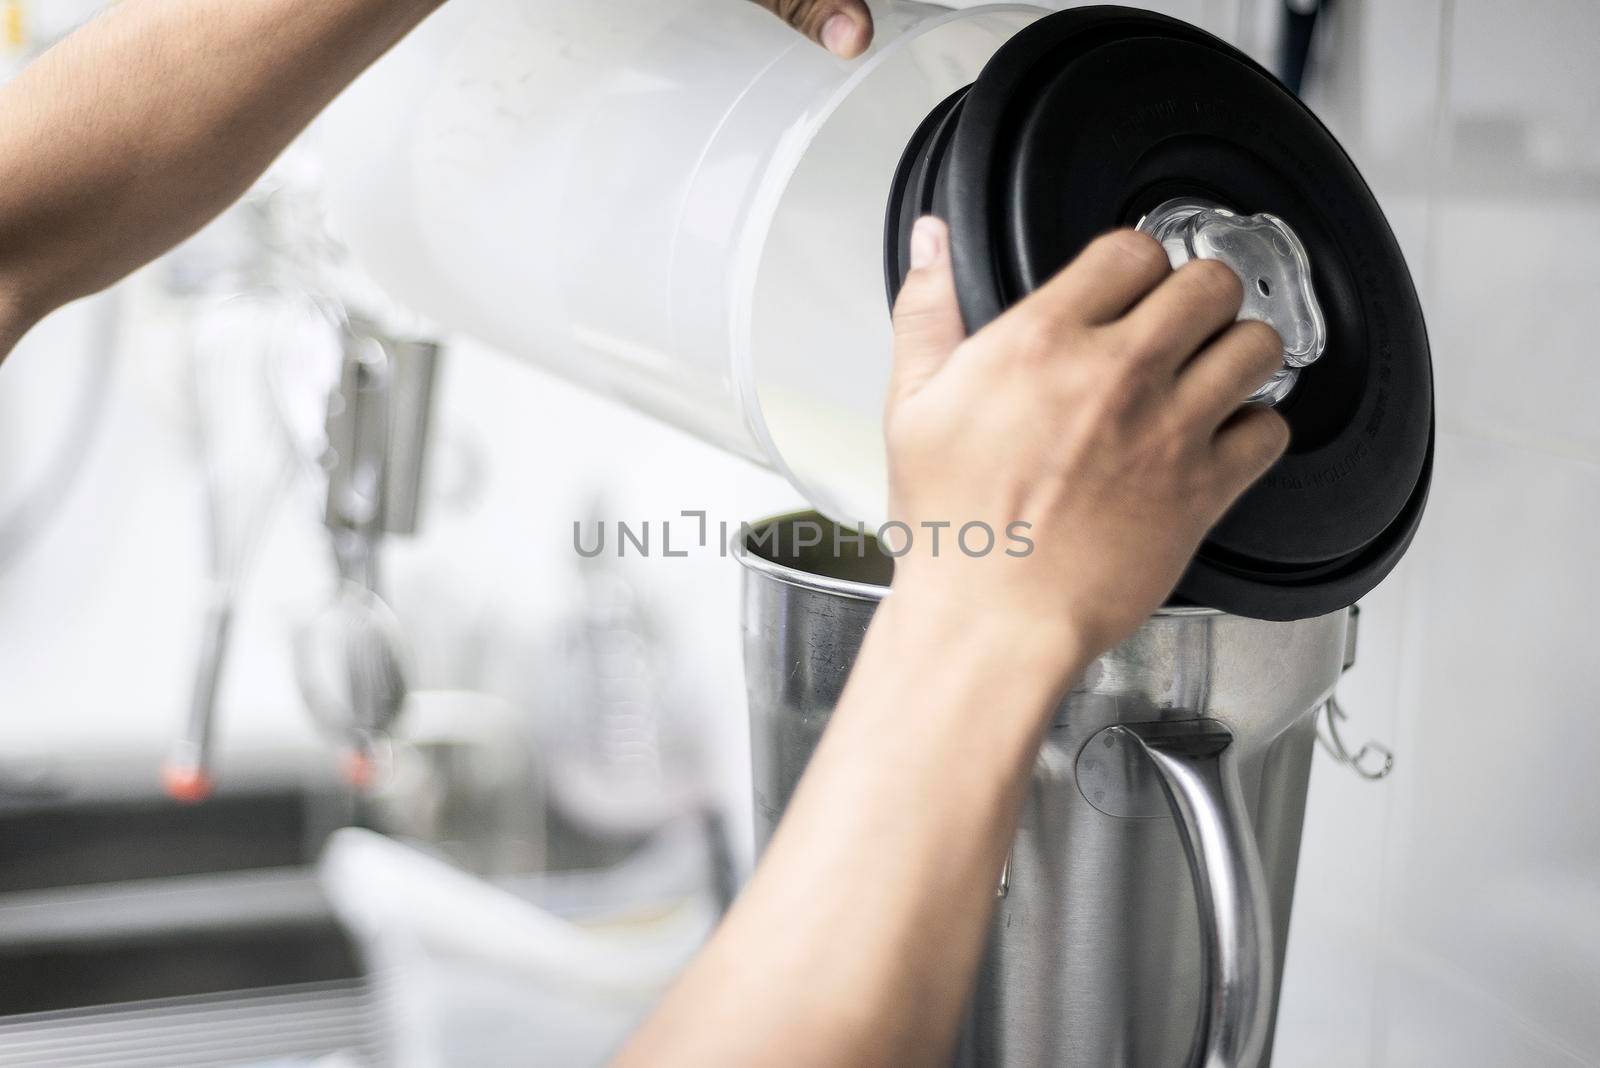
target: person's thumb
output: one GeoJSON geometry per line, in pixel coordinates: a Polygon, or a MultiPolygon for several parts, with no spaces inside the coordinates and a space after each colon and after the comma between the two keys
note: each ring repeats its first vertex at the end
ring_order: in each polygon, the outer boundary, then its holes
{"type": "Polygon", "coordinates": [[[796,29],[835,54],[848,59],[854,58],[865,52],[873,37],[873,20],[864,0],[756,0],[760,5],[777,15],[796,29]]]}
{"type": "Polygon", "coordinates": [[[910,268],[894,305],[894,371],[890,394],[895,399],[910,395],[939,370],[966,335],[957,300],[949,252],[949,237],[947,224],[933,216],[924,216],[915,222],[910,243],[910,268]]]}

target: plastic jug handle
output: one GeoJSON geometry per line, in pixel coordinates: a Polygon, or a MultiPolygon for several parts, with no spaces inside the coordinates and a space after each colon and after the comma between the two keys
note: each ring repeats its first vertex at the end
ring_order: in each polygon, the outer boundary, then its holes
{"type": "Polygon", "coordinates": [[[1203,943],[1204,1008],[1190,1065],[1206,1068],[1252,1068],[1262,1060],[1270,1023],[1274,967],[1269,900],[1259,851],[1239,784],[1232,733],[1214,720],[1195,719],[1121,725],[1111,729],[1128,734],[1153,764],[1177,822],[1194,881],[1203,943]]]}

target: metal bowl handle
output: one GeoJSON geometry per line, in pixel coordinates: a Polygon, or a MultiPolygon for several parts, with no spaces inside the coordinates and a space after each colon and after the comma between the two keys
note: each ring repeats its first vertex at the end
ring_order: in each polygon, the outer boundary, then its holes
{"type": "Polygon", "coordinates": [[[1232,734],[1218,722],[1200,719],[1121,725],[1154,765],[1177,823],[1194,880],[1202,936],[1205,983],[1204,1012],[1190,1065],[1205,1068],[1253,1068],[1262,1058],[1269,1028],[1274,966],[1269,901],[1259,851],[1239,784],[1232,734]]]}

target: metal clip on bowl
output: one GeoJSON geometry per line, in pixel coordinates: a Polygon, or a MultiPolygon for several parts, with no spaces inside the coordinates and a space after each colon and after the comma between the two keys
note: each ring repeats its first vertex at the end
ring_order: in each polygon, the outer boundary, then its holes
{"type": "MultiPolygon", "coordinates": [[[[1352,755],[1340,732],[1340,725],[1349,718],[1335,696],[1330,694],[1323,707],[1317,730],[1317,742],[1338,764],[1348,767],[1361,778],[1368,781],[1376,781],[1386,778],[1393,770],[1395,759],[1393,751],[1385,745],[1374,740],[1364,741],[1352,755]]],[[[1347,672],[1355,662],[1360,606],[1350,606],[1347,627],[1346,651],[1343,668],[1347,672]]]]}

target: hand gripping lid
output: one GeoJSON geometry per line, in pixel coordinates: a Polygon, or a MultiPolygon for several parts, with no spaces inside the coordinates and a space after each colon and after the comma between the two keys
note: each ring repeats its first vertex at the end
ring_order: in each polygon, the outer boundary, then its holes
{"type": "Polygon", "coordinates": [[[1290,451],[1213,528],[1176,590],[1176,599],[1261,619],[1307,618],[1349,606],[1389,573],[1411,542],[1427,496],[1434,438],[1431,363],[1421,309],[1405,261],[1376,200],[1341,146],[1305,106],[1260,66],[1222,41],[1177,20],[1126,8],[1094,7],[1062,11],[1028,26],[993,56],[974,84],[941,103],[914,134],[896,175],[886,222],[886,270],[892,296],[902,279],[911,223],[928,211],[948,221],[960,305],[968,330],[977,331],[1066,265],[1097,233],[1136,224],[1179,205],[1178,224],[1196,213],[1263,233],[1280,226],[1308,267],[1320,349],[1308,359],[1285,353],[1293,371],[1269,395],[1292,429],[1290,451]]]}

